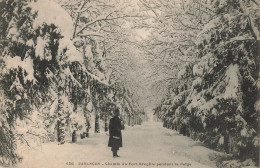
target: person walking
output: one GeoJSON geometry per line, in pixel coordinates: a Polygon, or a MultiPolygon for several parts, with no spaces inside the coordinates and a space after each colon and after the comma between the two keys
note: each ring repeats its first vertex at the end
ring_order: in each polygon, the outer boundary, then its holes
{"type": "Polygon", "coordinates": [[[111,151],[113,152],[113,157],[115,158],[120,156],[117,153],[117,152],[119,149],[119,147],[122,147],[122,137],[121,130],[125,128],[124,127],[122,123],[122,120],[119,118],[120,112],[118,108],[116,108],[114,112],[114,117],[110,119],[109,124],[109,139],[108,146],[111,147],[111,151]]]}

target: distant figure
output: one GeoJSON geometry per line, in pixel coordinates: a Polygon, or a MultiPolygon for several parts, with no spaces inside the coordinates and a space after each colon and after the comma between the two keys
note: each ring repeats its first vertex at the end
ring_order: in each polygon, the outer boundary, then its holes
{"type": "Polygon", "coordinates": [[[124,129],[124,124],[123,126],[122,121],[119,117],[120,113],[118,108],[116,108],[114,112],[114,117],[110,119],[109,126],[109,135],[110,135],[109,139],[108,146],[111,147],[111,151],[113,152],[113,156],[114,158],[119,157],[117,153],[117,152],[119,149],[119,147],[122,147],[122,139],[121,130],[124,129]]]}

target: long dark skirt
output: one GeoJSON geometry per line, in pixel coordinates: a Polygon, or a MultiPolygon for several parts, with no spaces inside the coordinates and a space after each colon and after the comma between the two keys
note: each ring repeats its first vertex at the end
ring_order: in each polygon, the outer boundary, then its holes
{"type": "Polygon", "coordinates": [[[122,147],[122,140],[121,136],[120,139],[112,138],[114,137],[110,136],[108,144],[109,148],[110,146],[112,151],[115,150],[119,150],[119,147],[122,147]]]}

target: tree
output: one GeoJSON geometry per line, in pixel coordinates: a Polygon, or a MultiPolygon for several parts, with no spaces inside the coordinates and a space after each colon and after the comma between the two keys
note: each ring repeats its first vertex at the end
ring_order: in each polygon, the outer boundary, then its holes
{"type": "MultiPolygon", "coordinates": [[[[30,130],[21,130],[22,132],[17,132],[16,125],[21,125],[25,122],[36,125],[40,123],[38,111],[56,97],[58,101],[57,113],[54,116],[54,121],[57,121],[59,134],[58,139],[62,144],[64,141],[64,123],[67,119],[71,111],[65,108],[71,105],[66,104],[69,94],[66,84],[70,82],[78,86],[78,84],[71,72],[69,67],[72,62],[82,62],[81,55],[73,45],[69,38],[70,27],[72,27],[72,21],[66,23],[71,23],[71,26],[65,25],[65,26],[58,22],[51,11],[48,11],[49,18],[46,18],[43,11],[37,7],[37,3],[24,1],[18,2],[12,0],[4,2],[5,8],[1,9],[1,19],[4,23],[1,35],[4,48],[1,59],[3,62],[1,78],[1,89],[3,94],[6,99],[3,103],[7,106],[3,110],[2,115],[9,116],[5,127],[10,129],[10,137],[16,137],[10,142],[13,146],[9,154],[3,150],[3,158],[7,160],[7,164],[16,162],[17,155],[14,153],[16,140],[18,144],[20,140],[30,146],[31,141],[28,141],[29,134],[40,137],[43,136],[36,135],[30,130]],[[33,115],[37,116],[36,121],[30,119],[33,115]],[[25,121],[30,120],[31,122],[25,121]]],[[[56,8],[55,10],[62,13],[64,10],[56,4],[52,3],[56,8]]],[[[38,4],[46,5],[43,1],[39,1],[38,4]]],[[[62,17],[67,16],[64,12],[62,17]]],[[[2,143],[9,145],[6,141],[2,143]]],[[[44,129],[43,126],[38,129],[44,129]]]]}
{"type": "Polygon", "coordinates": [[[259,6],[252,1],[246,3],[240,2],[229,1],[223,4],[213,3],[212,5],[215,12],[216,10],[217,17],[213,19],[206,25],[199,35],[198,50],[199,48],[198,56],[202,60],[193,66],[193,75],[198,76],[193,82],[192,88],[197,88],[191,91],[188,106],[188,111],[191,111],[194,107],[197,108],[193,113],[201,118],[201,123],[206,130],[208,129],[209,137],[213,137],[215,133],[216,142],[212,139],[206,141],[211,144],[217,143],[228,151],[227,152],[243,157],[246,149],[251,148],[251,150],[257,149],[252,146],[252,142],[257,132],[257,123],[256,112],[253,108],[257,95],[255,94],[256,90],[255,82],[258,77],[258,66],[259,55],[257,51],[258,44],[255,30],[256,20],[250,20],[256,17],[256,12],[246,14],[250,7],[256,10],[259,6]],[[226,143],[222,143],[222,139],[232,145],[232,147],[225,147],[226,143]],[[210,123],[214,122],[221,123],[214,126],[210,123]],[[228,129],[221,127],[224,124],[228,125],[228,129]],[[214,75],[218,80],[212,80],[214,75]],[[200,103],[194,106],[194,101],[200,103]],[[218,24],[223,27],[217,27],[218,24]],[[210,28],[209,25],[215,25],[210,28]],[[194,96],[200,99],[194,99],[194,96]],[[203,105],[198,108],[199,104],[203,105]],[[195,82],[200,80],[202,82],[195,82]]]}
{"type": "MultiPolygon", "coordinates": [[[[119,1],[117,2],[113,1],[105,2],[101,1],[95,2],[83,0],[73,2],[65,1],[61,1],[62,6],[70,13],[74,21],[74,38],[76,42],[81,41],[82,52],[91,57],[86,61],[87,69],[88,71],[101,79],[104,78],[112,88],[114,83],[120,83],[122,84],[117,84],[122,90],[129,80],[128,72],[136,69],[130,69],[124,64],[129,64],[134,65],[131,50],[130,48],[132,44],[131,35],[129,28],[124,28],[127,20],[133,17],[137,18],[142,17],[137,14],[133,15],[127,13],[133,13],[131,7],[133,6],[133,2],[129,1],[119,1]],[[94,67],[91,62],[95,65],[94,67]]],[[[100,115],[100,105],[104,99],[97,95],[98,99],[93,99],[94,111],[96,112],[97,122],[100,115]]],[[[114,94],[116,94],[118,88],[111,90],[115,90],[114,94]]],[[[103,93],[101,97],[107,97],[103,93]]]]}
{"type": "MultiPolygon", "coordinates": [[[[194,47],[192,56],[197,58],[181,69],[180,68],[177,77],[176,84],[183,86],[182,81],[189,80],[187,88],[188,96],[181,96],[185,91],[176,86],[167,88],[174,88],[174,93],[167,95],[171,95],[175,98],[169,98],[173,101],[170,108],[165,107],[157,108],[157,114],[161,110],[163,120],[170,121],[169,116],[173,125],[180,122],[184,125],[186,131],[190,132],[193,138],[198,139],[215,148],[225,151],[241,158],[242,160],[248,157],[254,158],[257,162],[257,149],[253,144],[255,138],[258,131],[258,121],[256,104],[257,98],[257,89],[256,85],[258,78],[259,64],[259,54],[257,50],[259,43],[259,36],[256,11],[259,9],[259,4],[254,1],[231,1],[219,2],[220,1],[205,2],[195,1],[184,4],[179,7],[183,13],[182,17],[186,17],[191,18],[196,17],[194,25],[198,25],[195,29],[183,22],[183,20],[178,20],[179,23],[192,33],[196,33],[194,47]],[[206,19],[197,14],[202,12],[206,19]],[[175,100],[182,100],[182,103],[176,103],[175,100]]],[[[179,17],[177,13],[172,17],[179,17]]],[[[187,49],[180,47],[180,51],[187,49]]],[[[179,44],[178,40],[174,46],[179,44]]],[[[164,106],[167,101],[162,103],[164,106]]]]}

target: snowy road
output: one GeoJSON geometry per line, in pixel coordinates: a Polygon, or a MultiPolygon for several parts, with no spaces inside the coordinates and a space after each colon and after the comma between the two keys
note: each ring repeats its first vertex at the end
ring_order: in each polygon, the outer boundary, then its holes
{"type": "Polygon", "coordinates": [[[112,158],[112,153],[107,146],[108,137],[107,133],[93,134],[87,139],[79,140],[77,144],[67,143],[60,146],[54,143],[46,144],[42,145],[41,150],[36,151],[25,154],[23,163],[18,166],[22,168],[43,168],[47,167],[51,168],[55,168],[59,167],[64,168],[75,168],[94,167],[92,168],[107,167],[133,167],[131,168],[140,167],[190,167],[200,168],[207,167],[216,167],[214,162],[210,160],[210,156],[218,153],[205,147],[204,147],[199,143],[194,141],[187,137],[180,135],[176,132],[162,127],[162,124],[158,122],[147,122],[140,126],[128,127],[122,132],[123,136],[123,148],[120,149],[118,153],[121,157],[119,158],[112,158]]]}

